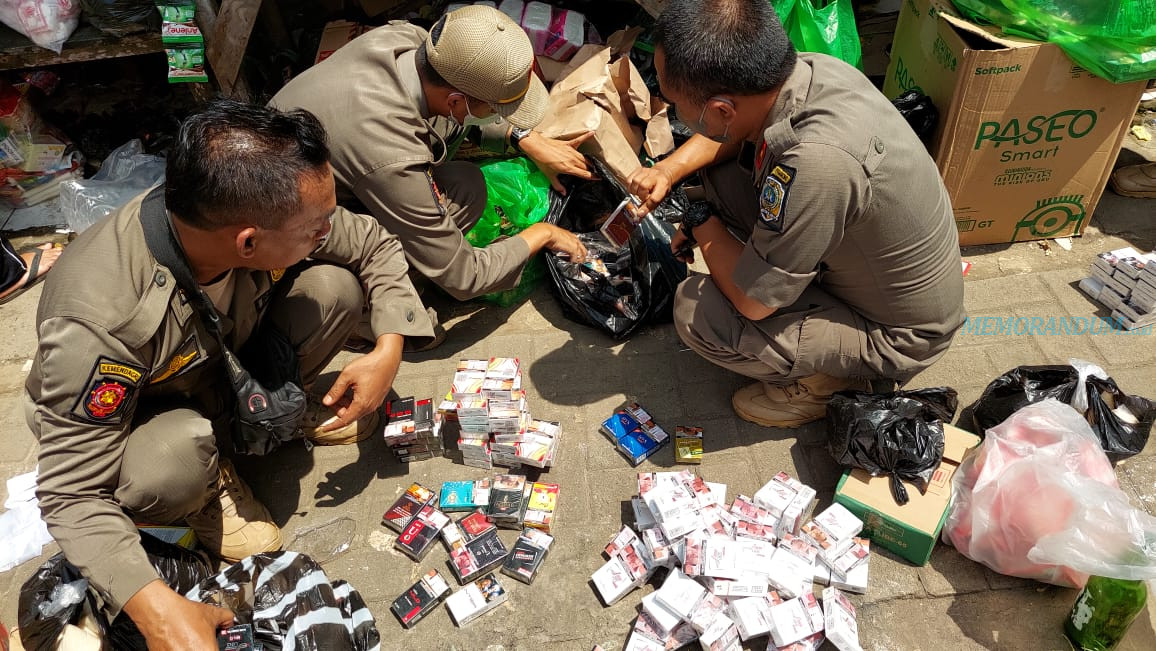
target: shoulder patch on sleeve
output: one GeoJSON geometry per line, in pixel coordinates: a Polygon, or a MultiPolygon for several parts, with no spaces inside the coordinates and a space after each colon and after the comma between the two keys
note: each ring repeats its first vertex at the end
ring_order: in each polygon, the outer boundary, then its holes
{"type": "Polygon", "coordinates": [[[782,164],[776,164],[765,177],[760,195],[760,214],[759,225],[775,232],[782,232],[785,225],[785,211],[790,188],[797,174],[795,168],[782,164]]]}
{"type": "Polygon", "coordinates": [[[117,424],[121,422],[123,413],[128,410],[126,405],[131,403],[137,388],[145,376],[146,369],[124,362],[105,357],[99,357],[91,371],[83,393],[78,397],[73,409],[73,415],[90,422],[117,424]]]}

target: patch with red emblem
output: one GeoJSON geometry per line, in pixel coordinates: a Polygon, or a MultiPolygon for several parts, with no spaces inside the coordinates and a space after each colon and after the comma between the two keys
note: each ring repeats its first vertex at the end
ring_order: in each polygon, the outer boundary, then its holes
{"type": "Polygon", "coordinates": [[[116,424],[121,422],[127,414],[131,417],[132,401],[135,392],[147,374],[146,369],[133,364],[100,356],[91,371],[86,384],[81,386],[88,387],[78,396],[73,409],[74,416],[89,422],[104,424],[116,424]]]}
{"type": "Polygon", "coordinates": [[[98,420],[105,420],[112,416],[119,410],[127,395],[129,388],[115,381],[104,381],[95,383],[90,391],[84,406],[86,413],[91,417],[98,420]]]}

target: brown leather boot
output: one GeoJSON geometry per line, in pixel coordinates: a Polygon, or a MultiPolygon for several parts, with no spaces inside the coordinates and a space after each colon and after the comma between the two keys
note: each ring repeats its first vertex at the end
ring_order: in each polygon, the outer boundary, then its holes
{"type": "Polygon", "coordinates": [[[280,529],[273,521],[266,507],[257,500],[251,490],[239,476],[231,461],[222,457],[218,459],[219,476],[216,488],[217,494],[199,511],[187,517],[186,522],[193,530],[199,541],[214,555],[228,562],[234,562],[255,554],[280,550],[283,544],[280,529]]]}
{"type": "Polygon", "coordinates": [[[824,418],[827,403],[834,392],[849,389],[870,391],[868,380],[837,378],[822,374],[816,374],[786,385],[775,385],[758,382],[739,389],[732,397],[732,405],[737,415],[746,421],[767,427],[792,428],[824,418]]]}
{"type": "Polygon", "coordinates": [[[320,398],[309,395],[307,408],[301,422],[301,427],[306,439],[314,444],[323,446],[352,444],[364,440],[379,430],[380,418],[379,410],[373,411],[354,422],[338,429],[326,432],[322,431],[322,425],[337,417],[333,409],[323,404],[320,398]]]}
{"type": "Polygon", "coordinates": [[[1143,198],[1156,198],[1156,162],[1125,166],[1114,171],[1110,178],[1112,188],[1117,194],[1128,197],[1143,198]]]}

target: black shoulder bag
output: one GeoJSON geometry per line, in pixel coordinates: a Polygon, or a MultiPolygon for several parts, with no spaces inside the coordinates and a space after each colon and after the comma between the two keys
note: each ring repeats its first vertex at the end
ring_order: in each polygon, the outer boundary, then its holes
{"type": "Polygon", "coordinates": [[[190,303],[197,311],[206,327],[218,342],[235,399],[231,437],[235,451],[240,454],[264,455],[286,442],[302,436],[299,424],[306,407],[306,395],[301,385],[299,367],[296,352],[287,338],[270,324],[265,324],[253,334],[240,353],[260,374],[250,373],[235,354],[226,346],[220,327],[220,317],[211,302],[197,283],[175,236],[164,204],[163,185],[147,194],[141,206],[140,217],[147,245],[156,260],[169,269],[190,303]]]}

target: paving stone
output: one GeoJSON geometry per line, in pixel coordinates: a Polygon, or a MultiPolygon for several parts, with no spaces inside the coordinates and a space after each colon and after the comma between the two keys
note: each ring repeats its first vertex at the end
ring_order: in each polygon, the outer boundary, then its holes
{"type": "Polygon", "coordinates": [[[947,545],[939,544],[934,548],[928,565],[919,568],[918,572],[921,583],[931,597],[943,597],[989,590],[983,567],[982,566],[962,556],[959,552],[947,545]]]}
{"type": "MultiPolygon", "coordinates": [[[[919,569],[904,561],[899,559],[886,550],[873,548],[870,563],[869,581],[867,594],[860,597],[865,604],[898,599],[908,599],[922,597],[928,595],[920,580],[919,569]]],[[[816,513],[826,506],[821,503],[816,513]]]]}

